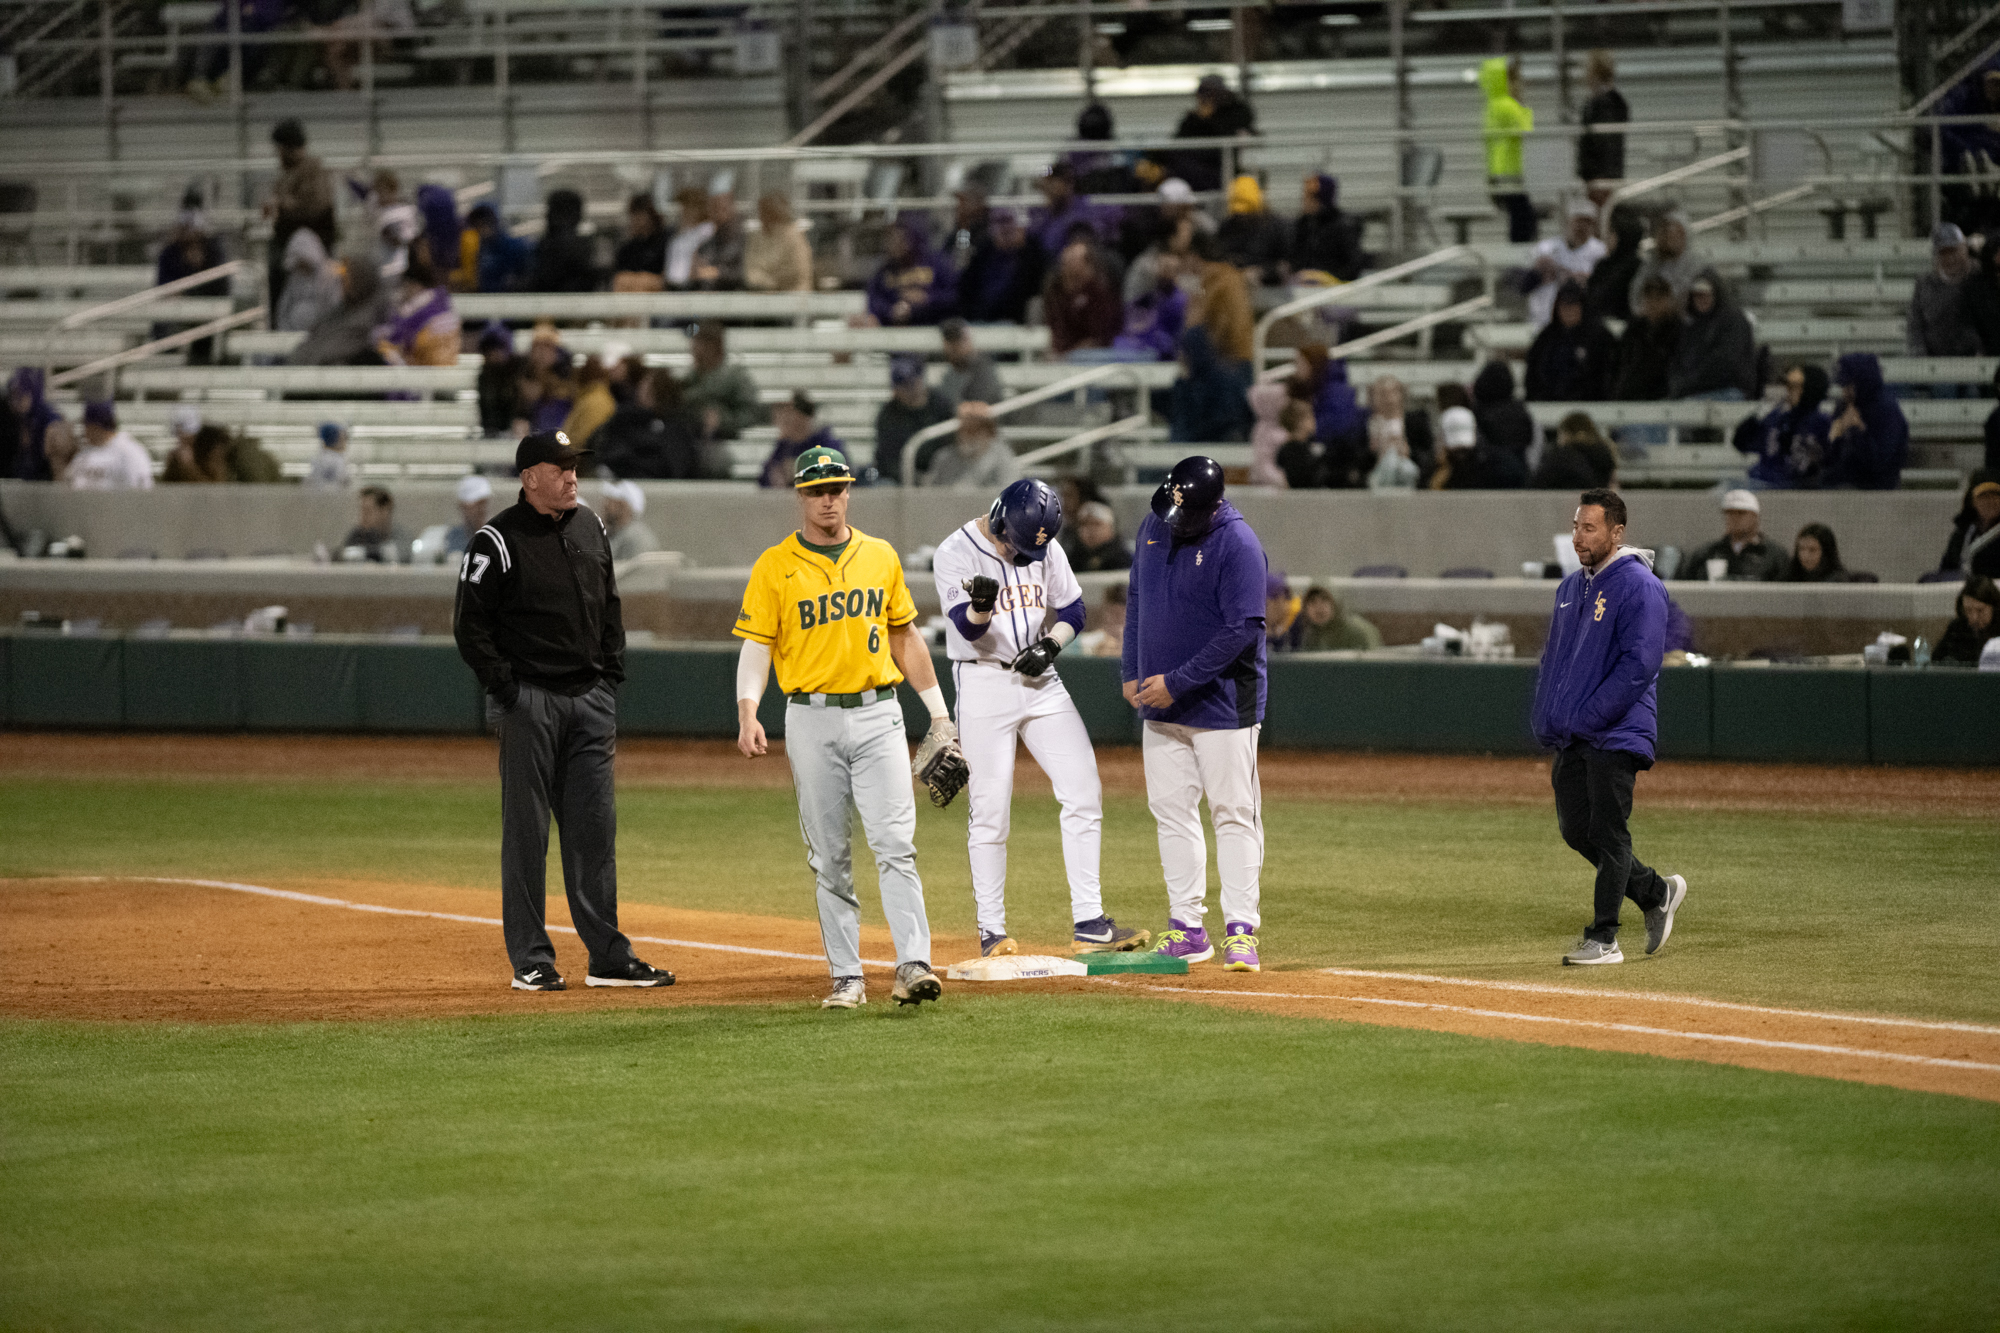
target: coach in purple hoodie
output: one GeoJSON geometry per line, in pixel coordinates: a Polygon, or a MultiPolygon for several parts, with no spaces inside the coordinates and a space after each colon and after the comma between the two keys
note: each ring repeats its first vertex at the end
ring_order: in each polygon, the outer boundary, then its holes
{"type": "Polygon", "coordinates": [[[1171,918],[1155,950],[1194,963],[1212,959],[1216,950],[1205,928],[1206,852],[1199,806],[1206,794],[1214,826],[1226,931],[1222,946],[1225,970],[1257,971],[1262,831],[1256,750],[1266,700],[1265,593],[1268,565],[1260,543],[1240,514],[1223,497],[1223,470],[1214,460],[1196,455],[1179,462],[1156,493],[1136,536],[1127,603],[1123,658],[1124,693],[1144,718],[1143,753],[1150,807],[1156,819],[1171,918]]]}
{"type": "Polygon", "coordinates": [[[1617,937],[1622,900],[1630,898],[1644,911],[1649,955],[1665,944],[1687,887],[1681,875],[1662,876],[1634,856],[1628,824],[1637,771],[1653,766],[1657,733],[1657,685],[1668,621],[1668,595],[1652,568],[1652,552],[1623,544],[1627,512],[1621,496],[1607,488],[1583,491],[1573,522],[1572,543],[1582,567],[1561,581],[1536,688],[1531,724],[1538,743],[1556,752],[1551,777],[1563,840],[1596,867],[1594,918],[1581,941],[1562,961],[1567,965],[1622,963],[1617,937]]]}

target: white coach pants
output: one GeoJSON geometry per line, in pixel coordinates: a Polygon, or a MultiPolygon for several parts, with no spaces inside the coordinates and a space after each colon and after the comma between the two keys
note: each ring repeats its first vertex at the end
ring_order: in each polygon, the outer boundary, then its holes
{"type": "Polygon", "coordinates": [[[1144,727],[1142,750],[1150,809],[1157,823],[1160,852],[1171,917],[1190,927],[1200,927],[1205,910],[1207,867],[1200,804],[1205,793],[1215,831],[1224,922],[1243,923],[1255,930],[1261,925],[1259,880],[1264,851],[1257,749],[1261,726],[1237,729],[1205,729],[1148,721],[1144,727]]]}
{"type": "Polygon", "coordinates": [[[1018,738],[1049,778],[1060,807],[1060,828],[1074,921],[1088,921],[1102,915],[1100,868],[1103,793],[1092,745],[1076,707],[1059,678],[1050,673],[1035,679],[997,665],[961,662],[955,666],[957,725],[970,770],[968,849],[979,929],[986,934],[1005,934],[1007,855],[1018,738]]]}

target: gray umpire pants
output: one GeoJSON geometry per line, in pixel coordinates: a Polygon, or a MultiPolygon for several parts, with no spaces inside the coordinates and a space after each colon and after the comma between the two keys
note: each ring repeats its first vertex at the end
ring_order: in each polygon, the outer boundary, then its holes
{"type": "Polygon", "coordinates": [[[572,697],[523,683],[515,706],[502,712],[489,696],[487,717],[499,736],[503,826],[501,868],[503,931],[508,954],[515,970],[555,963],[554,951],[545,926],[546,869],[551,813],[560,832],[562,868],[571,918],[594,966],[617,965],[633,957],[632,946],[617,925],[614,768],[616,721],[615,695],[611,684],[600,682],[584,695],[572,697]]]}
{"type": "Polygon", "coordinates": [[[901,705],[894,697],[856,708],[787,704],[785,744],[795,781],[802,833],[817,883],[817,901],[823,944],[832,977],[860,976],[860,904],[853,885],[850,818],[858,810],[867,842],[876,858],[883,909],[895,946],[897,962],[930,961],[930,938],[922,886],[915,867],[916,806],[901,705]]]}

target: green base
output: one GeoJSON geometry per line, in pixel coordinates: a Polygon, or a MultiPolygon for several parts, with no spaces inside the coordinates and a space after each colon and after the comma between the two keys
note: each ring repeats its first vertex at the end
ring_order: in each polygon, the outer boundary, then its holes
{"type": "Polygon", "coordinates": [[[1184,975],[1188,973],[1189,967],[1186,959],[1149,952],[1091,953],[1083,956],[1089,975],[1122,974],[1134,973],[1184,975]]]}

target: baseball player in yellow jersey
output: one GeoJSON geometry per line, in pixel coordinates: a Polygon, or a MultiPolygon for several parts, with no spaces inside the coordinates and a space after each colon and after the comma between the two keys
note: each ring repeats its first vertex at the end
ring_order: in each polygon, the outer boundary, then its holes
{"type": "Polygon", "coordinates": [[[810,865],[815,873],[822,937],[833,985],[821,1006],[846,1009],[867,1002],[859,950],[860,905],[852,882],[849,811],[858,809],[869,846],[876,856],[884,912],[897,949],[893,996],[900,1004],[938,999],[942,985],[929,964],[930,938],[921,882],[914,864],[915,801],[902,711],[894,686],[906,678],[924,701],[932,718],[930,739],[956,745],[927,645],[915,627],[917,614],[899,559],[890,545],[846,524],[852,472],[840,452],[819,446],[800,454],[794,469],[803,522],[799,530],[758,557],[733,632],[744,641],[738,673],[739,750],[750,759],[767,753],[766,734],[756,715],[772,665],[788,701],[786,739],[810,865]]]}

